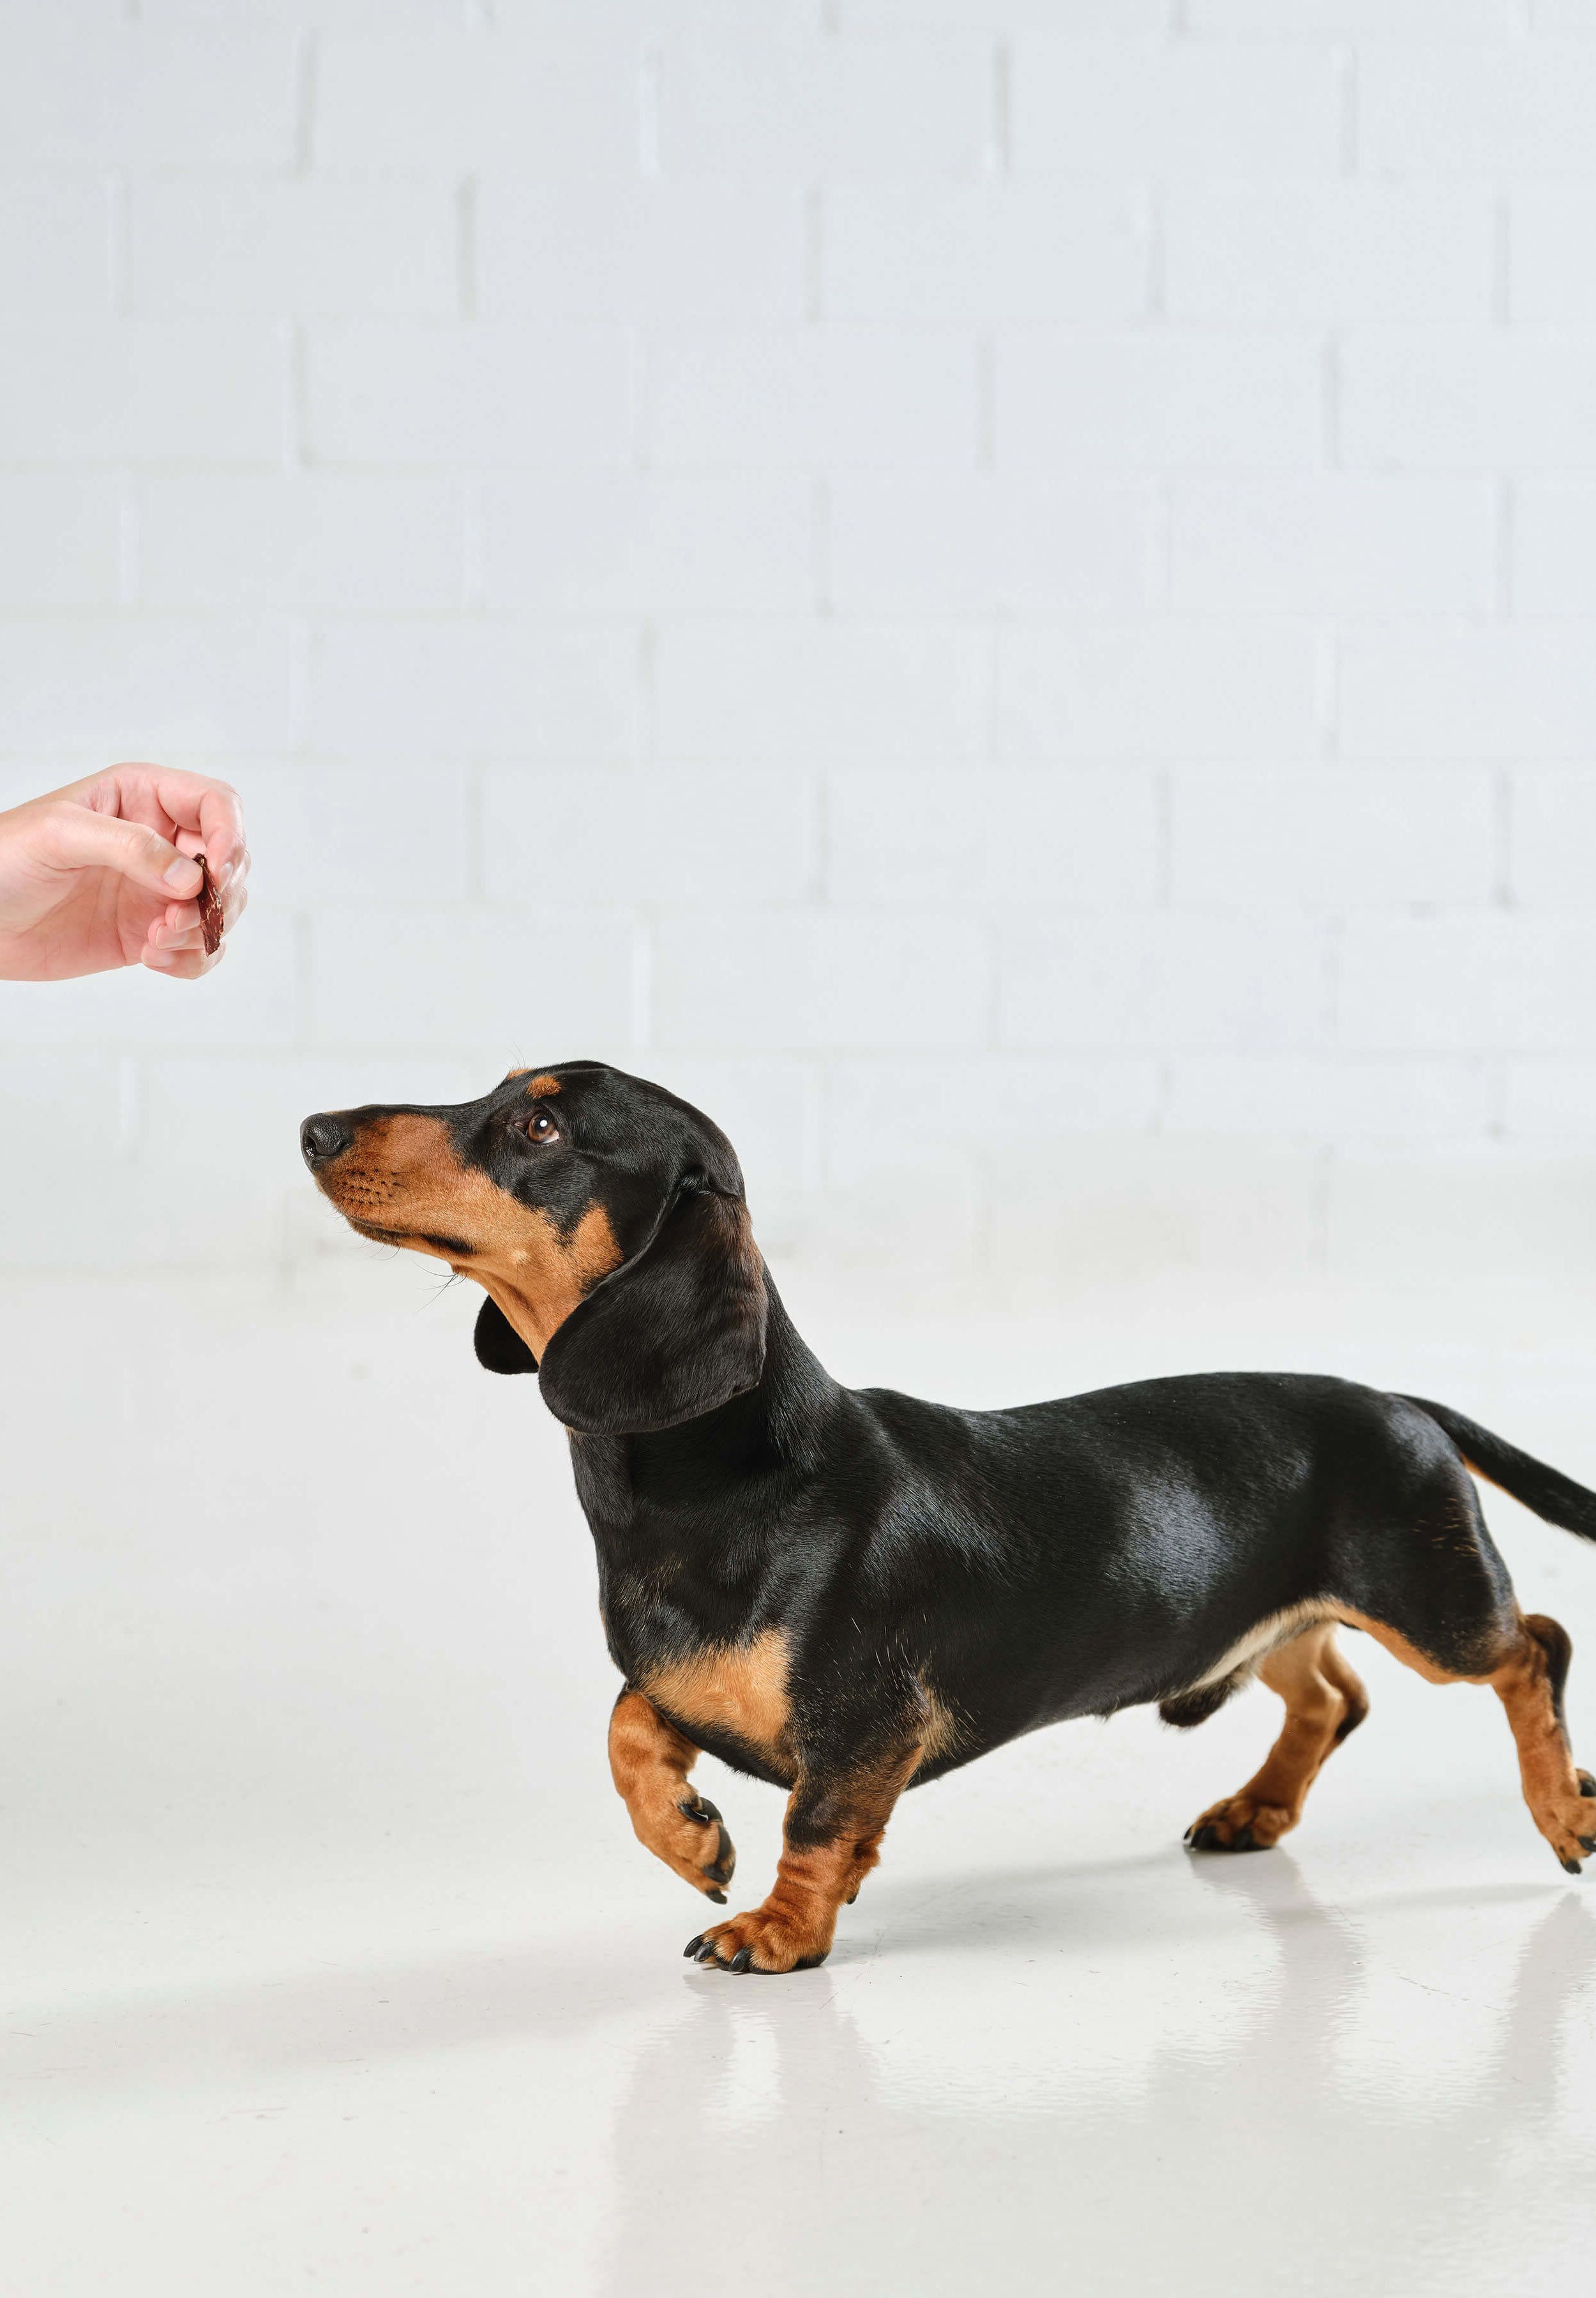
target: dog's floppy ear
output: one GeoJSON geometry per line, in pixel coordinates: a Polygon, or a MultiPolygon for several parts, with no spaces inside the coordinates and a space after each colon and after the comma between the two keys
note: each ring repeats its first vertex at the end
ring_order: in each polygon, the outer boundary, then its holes
{"type": "Polygon", "coordinates": [[[490,1296],[483,1301],[475,1323],[474,1338],[476,1359],[484,1368],[498,1374],[509,1375],[538,1372],[538,1360],[490,1296]]]}
{"type": "Polygon", "coordinates": [[[763,1268],[742,1200],[715,1192],[700,1175],[679,1184],[649,1240],[631,1259],[605,1277],[558,1327],[541,1360],[540,1385],[549,1408],[567,1428],[585,1433],[636,1434],[664,1429],[697,1418],[758,1384],[764,1367],[767,1299],[763,1268]]]}

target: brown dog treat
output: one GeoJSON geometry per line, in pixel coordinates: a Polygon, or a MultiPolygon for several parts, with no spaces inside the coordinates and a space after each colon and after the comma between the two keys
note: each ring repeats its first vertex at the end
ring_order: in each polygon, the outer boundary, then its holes
{"type": "Polygon", "coordinates": [[[204,951],[207,955],[214,955],[220,946],[224,930],[224,920],[221,903],[203,852],[194,857],[199,863],[202,872],[202,880],[197,897],[200,924],[204,951]]]}

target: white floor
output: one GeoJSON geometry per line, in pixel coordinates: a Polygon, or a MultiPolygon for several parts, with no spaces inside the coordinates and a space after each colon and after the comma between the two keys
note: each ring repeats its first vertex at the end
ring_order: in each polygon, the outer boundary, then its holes
{"type": "MultiPolygon", "coordinates": [[[[681,1960],[702,1905],[633,1844],[603,1763],[610,1675],[593,1610],[591,1559],[557,1434],[529,1384],[489,1380],[469,1359],[470,1299],[360,1250],[316,1285],[13,1288],[3,1305],[5,1589],[0,1616],[0,2287],[22,2298],[317,2293],[717,2298],[717,2293],[1196,2292],[1563,2294],[1584,2284],[1596,2221],[1596,1881],[1565,1879],[1519,1805],[1509,1737],[1489,1693],[1430,1690],[1358,1641],[1375,1713],[1329,1769],[1288,1848],[1231,1861],[1182,1853],[1185,1823],[1254,1766],[1278,1711],[1254,1690],[1196,1734],[1172,1735],[1145,1715],[1046,1734],[908,1800],[826,1967],[781,1981],[730,1980],[681,1960]]],[[[963,1318],[898,1327],[789,1287],[803,1324],[839,1372],[984,1402],[1226,1361],[1343,1370],[1443,1395],[1596,1483],[1596,1323],[1579,1302],[1212,1300],[1191,1285],[1065,1305],[1054,1325],[963,1318]]],[[[1525,1602],[1559,1613],[1576,1638],[1570,1711],[1587,1764],[1596,1753],[1596,1552],[1490,1498],[1525,1602]]],[[[739,1895],[763,1892],[777,1839],[779,1797],[704,1765],[740,1846],[739,1895]]]]}

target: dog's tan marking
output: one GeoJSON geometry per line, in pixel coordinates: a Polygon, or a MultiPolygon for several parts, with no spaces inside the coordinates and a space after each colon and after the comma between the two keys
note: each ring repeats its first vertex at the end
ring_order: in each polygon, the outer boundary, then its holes
{"type": "Polygon", "coordinates": [[[713,1646],[655,1668],[645,1679],[644,1689],[683,1728],[730,1733],[778,1765],[785,1762],[790,1708],[788,1694],[789,1646],[785,1631],[772,1627],[744,1646],[713,1646]]]}
{"type": "Polygon", "coordinates": [[[559,1326],[596,1282],[621,1261],[623,1254],[603,1206],[591,1204],[568,1233],[562,1233],[547,1213],[524,1205],[496,1186],[484,1171],[460,1161],[446,1128],[435,1119],[406,1113],[380,1118],[361,1128],[352,1152],[316,1175],[319,1187],[354,1226],[451,1262],[484,1286],[514,1328],[539,1358],[559,1326]]]}
{"type": "Polygon", "coordinates": [[[1208,1807],[1193,1824],[1191,1837],[1207,1836],[1198,1847],[1237,1848],[1239,1838],[1251,1847],[1269,1847],[1299,1822],[1309,1790],[1331,1750],[1362,1721],[1369,1705],[1363,1686],[1336,1648],[1334,1622],[1319,1622],[1272,1649],[1258,1664],[1259,1675],[1284,1701],[1286,1712],[1280,1733],[1260,1771],[1236,1793],[1208,1807]]]}
{"type": "MultiPolygon", "coordinates": [[[[550,1073],[542,1073],[531,1079],[524,1090],[529,1097],[544,1098],[558,1095],[561,1088],[559,1080],[550,1073]]],[[[517,1072],[519,1076],[526,1072],[517,1072]]]]}
{"type": "Polygon", "coordinates": [[[641,1692],[630,1689],[622,1694],[612,1715],[608,1740],[609,1762],[616,1788],[625,1802],[637,1839],[693,1888],[721,1899],[735,1864],[735,1855],[724,1826],[715,1818],[694,1820],[687,1813],[700,1805],[688,1785],[688,1777],[699,1752],[641,1692]]]}
{"type": "Polygon", "coordinates": [[[964,1736],[959,1718],[922,1678],[921,1687],[923,1701],[923,1727],[918,1753],[917,1768],[956,1748],[964,1736]]]}

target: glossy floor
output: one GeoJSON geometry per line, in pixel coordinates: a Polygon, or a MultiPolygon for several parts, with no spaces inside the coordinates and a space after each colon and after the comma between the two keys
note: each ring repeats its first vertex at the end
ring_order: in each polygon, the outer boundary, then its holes
{"type": "MultiPolygon", "coordinates": [[[[1102,2292],[1562,2293],[1584,2282],[1596,2231],[1596,1881],[1564,1878],[1518,1802],[1510,1741],[1489,1693],[1433,1690],[1354,1639],[1375,1712],[1328,1769],[1289,1848],[1233,1861],[1180,1850],[1184,1823],[1253,1767],[1278,1711],[1259,1690],[1189,1736],[1139,1715],[1044,1734],[908,1800],[826,1967],[779,1982],[717,1978],[680,1959],[700,1904],[633,1843],[603,1765],[609,1675],[563,1447],[527,1385],[485,1380],[468,1364],[468,1302],[364,1260],[348,1277],[292,1298],[221,1288],[27,1288],[5,1302],[6,1600],[0,1616],[2,2288],[25,2294],[939,2294],[1009,2286],[1102,2292]]],[[[964,1318],[900,1330],[799,1298],[800,1320],[841,1373],[987,1402],[1219,1361],[1297,1364],[1428,1388],[1596,1482],[1596,1350],[1536,1305],[1410,1312],[1357,1300],[1212,1303],[1195,1291],[1079,1303],[1052,1326],[964,1318]]],[[[1564,1616],[1577,1642],[1570,1709],[1588,1763],[1596,1746],[1596,1554],[1490,1497],[1524,1600],[1564,1616]]],[[[777,1843],[778,1796],[704,1766],[740,1843],[739,1900],[763,1889],[777,1843]]]]}

